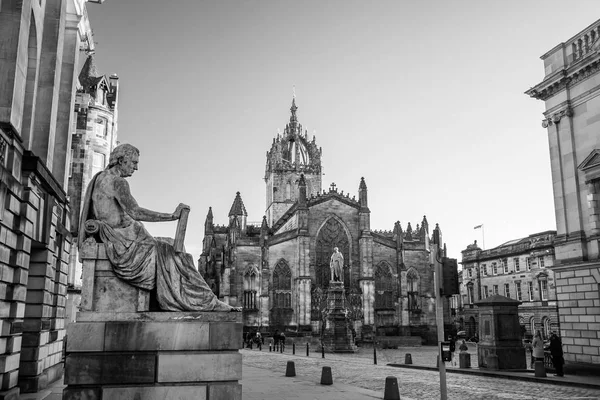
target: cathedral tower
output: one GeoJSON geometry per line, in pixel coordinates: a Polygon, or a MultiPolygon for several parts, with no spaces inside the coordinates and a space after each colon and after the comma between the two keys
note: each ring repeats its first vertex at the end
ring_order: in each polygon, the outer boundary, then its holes
{"type": "Polygon", "coordinates": [[[273,140],[272,147],[267,153],[267,157],[265,177],[266,187],[266,213],[268,225],[272,226],[298,199],[300,177],[303,173],[306,186],[306,193],[308,197],[318,194],[321,190],[322,184],[321,149],[317,147],[314,135],[312,141],[308,140],[307,132],[302,130],[302,125],[298,123],[296,112],[298,108],[295,103],[295,96],[292,101],[290,121],[286,126],[283,134],[279,134],[273,140]]]}

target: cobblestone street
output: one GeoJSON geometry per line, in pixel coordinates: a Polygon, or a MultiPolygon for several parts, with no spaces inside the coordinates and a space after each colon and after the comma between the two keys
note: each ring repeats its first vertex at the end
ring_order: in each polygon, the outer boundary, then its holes
{"type": "MultiPolygon", "coordinates": [[[[435,371],[387,367],[385,364],[393,362],[404,362],[404,354],[410,352],[414,363],[418,365],[431,364],[426,360],[431,360],[435,363],[436,347],[405,348],[397,350],[378,350],[378,365],[373,365],[373,356],[372,349],[365,348],[355,354],[326,354],[324,360],[319,353],[312,353],[306,358],[305,348],[298,347],[296,355],[291,355],[291,349],[287,349],[285,354],[269,353],[268,346],[266,351],[242,350],[244,365],[266,369],[281,373],[281,379],[286,379],[284,375],[287,361],[294,360],[297,378],[318,383],[320,379],[322,366],[331,366],[334,381],[356,386],[378,392],[383,393],[385,378],[394,375],[398,380],[402,399],[439,399],[439,373],[435,371]]],[[[522,381],[499,378],[449,373],[447,377],[448,399],[510,399],[514,400],[539,399],[600,399],[600,390],[554,384],[522,381]]]]}

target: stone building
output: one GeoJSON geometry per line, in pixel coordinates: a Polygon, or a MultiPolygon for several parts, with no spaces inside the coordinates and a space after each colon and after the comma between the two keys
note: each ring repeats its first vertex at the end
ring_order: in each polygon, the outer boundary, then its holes
{"type": "MultiPolygon", "coordinates": [[[[71,148],[71,163],[69,173],[68,192],[71,208],[70,220],[73,243],[77,243],[80,211],[88,185],[94,175],[104,169],[108,164],[110,153],[117,144],[118,106],[118,97],[119,85],[118,76],[114,74],[108,77],[99,73],[92,53],[87,58],[79,74],[74,107],[74,121],[71,148]]],[[[69,259],[67,310],[67,321],[73,321],[80,302],[82,267],[79,258],[77,246],[73,246],[69,259]]]]}
{"type": "Polygon", "coordinates": [[[478,311],[475,302],[494,295],[502,295],[522,302],[518,308],[520,325],[525,329],[524,334],[532,335],[539,330],[544,338],[549,338],[551,331],[558,331],[559,325],[556,296],[554,273],[551,268],[554,264],[554,250],[553,245],[556,231],[547,231],[512,240],[492,249],[482,250],[475,242],[462,251],[462,273],[461,286],[462,308],[458,314],[459,324],[469,337],[478,335],[478,311]]]}
{"type": "Polygon", "coordinates": [[[374,325],[379,335],[419,335],[430,341],[436,342],[435,304],[432,271],[429,258],[430,229],[425,216],[414,230],[409,222],[403,230],[399,221],[393,224],[393,231],[371,231],[366,181],[362,177],[358,183],[358,197],[339,190],[333,182],[327,190],[322,190],[322,150],[317,146],[315,136],[311,140],[297,120],[295,98],[292,103],[290,120],[283,134],[274,138],[266,159],[266,213],[260,225],[249,224],[244,204],[238,191],[229,212],[229,223],[224,226],[214,225],[212,207],[206,217],[203,250],[199,262],[201,272],[219,297],[233,305],[243,306],[244,329],[285,330],[318,335],[321,329],[326,290],[330,279],[330,258],[336,246],[344,256],[344,283],[350,317],[359,338],[372,338],[374,325]]]}
{"type": "Polygon", "coordinates": [[[555,245],[556,261],[552,269],[555,273],[562,339],[567,367],[585,369],[600,363],[600,181],[600,33],[600,19],[566,41],[557,45],[541,57],[544,64],[544,79],[526,92],[529,96],[544,101],[546,110],[542,124],[548,133],[557,230],[555,245]]]}
{"type": "Polygon", "coordinates": [[[84,0],[13,1],[0,1],[0,269],[0,398],[16,399],[20,392],[38,391],[62,376],[62,354],[65,331],[65,310],[69,253],[71,249],[69,207],[66,193],[77,74],[76,70],[80,49],[93,49],[91,34],[84,0]]]}

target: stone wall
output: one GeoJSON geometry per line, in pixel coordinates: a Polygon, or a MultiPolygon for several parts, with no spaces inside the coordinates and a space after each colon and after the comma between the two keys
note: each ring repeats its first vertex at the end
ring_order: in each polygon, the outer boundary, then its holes
{"type": "Polygon", "coordinates": [[[557,294],[560,312],[560,324],[562,341],[565,352],[565,360],[572,363],[600,364],[600,289],[600,267],[590,264],[588,268],[561,268],[556,270],[557,284],[557,294]]]}

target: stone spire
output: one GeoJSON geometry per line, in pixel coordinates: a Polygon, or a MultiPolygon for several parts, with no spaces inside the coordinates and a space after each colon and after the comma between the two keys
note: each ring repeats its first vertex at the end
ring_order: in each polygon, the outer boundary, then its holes
{"type": "Polygon", "coordinates": [[[367,186],[364,177],[361,177],[361,180],[359,186],[359,201],[361,208],[368,210],[367,188],[367,186]]]}
{"type": "Polygon", "coordinates": [[[292,129],[292,131],[294,131],[297,125],[298,121],[296,114],[296,112],[298,108],[295,103],[295,95],[293,98],[292,105],[290,109],[291,113],[290,120],[290,126],[292,129]]]}
{"type": "Polygon", "coordinates": [[[243,202],[241,198],[240,192],[238,191],[235,198],[229,213],[229,217],[241,215],[239,216],[246,216],[248,215],[243,202]]]}
{"type": "Polygon", "coordinates": [[[212,234],[213,232],[213,216],[212,207],[209,207],[209,209],[208,213],[206,217],[205,224],[205,235],[208,234],[212,234]]]}
{"type": "Polygon", "coordinates": [[[409,240],[413,240],[412,234],[413,230],[410,221],[407,226],[406,233],[406,239],[409,240]]]}
{"type": "Polygon", "coordinates": [[[235,198],[229,213],[230,227],[236,220],[239,225],[241,232],[245,232],[246,228],[247,216],[248,215],[239,191],[238,191],[235,198]]]}
{"type": "Polygon", "coordinates": [[[304,176],[304,174],[301,174],[300,177],[298,185],[299,185],[298,206],[302,208],[306,208],[307,206],[307,189],[306,182],[304,176]]]}

